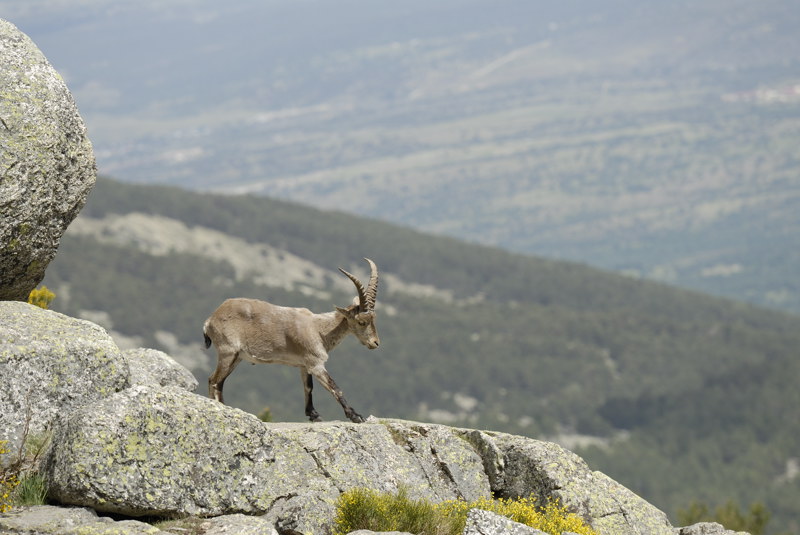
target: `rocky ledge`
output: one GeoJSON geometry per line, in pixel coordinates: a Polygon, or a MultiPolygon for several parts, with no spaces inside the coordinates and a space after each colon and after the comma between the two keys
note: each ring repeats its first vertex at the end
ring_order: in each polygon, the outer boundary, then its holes
{"type": "MultiPolygon", "coordinates": [[[[154,350],[119,351],[103,328],[23,303],[0,302],[0,389],[7,395],[0,399],[0,439],[19,440],[27,421],[35,431],[49,430],[53,437],[40,469],[47,482],[51,501],[66,507],[20,508],[0,516],[0,532],[17,533],[159,533],[159,529],[134,519],[114,522],[97,514],[131,517],[203,517],[202,533],[327,533],[332,526],[335,501],[343,491],[359,486],[389,492],[405,487],[411,496],[440,501],[460,498],[537,496],[542,499],[558,499],[603,535],[695,535],[726,532],[718,525],[702,524],[680,529],[672,528],[665,514],[608,476],[590,469],[580,457],[556,444],[508,434],[372,417],[365,423],[279,424],[262,422],[252,415],[193,393],[197,381],[168,356],[154,350]]],[[[509,533],[492,528],[481,533],[509,533]]]]}

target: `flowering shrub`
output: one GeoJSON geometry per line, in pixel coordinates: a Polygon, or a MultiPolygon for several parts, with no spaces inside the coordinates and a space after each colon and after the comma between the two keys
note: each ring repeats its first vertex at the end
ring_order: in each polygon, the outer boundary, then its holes
{"type": "MultiPolygon", "coordinates": [[[[11,507],[12,492],[18,483],[17,475],[10,470],[11,469],[0,468],[0,513],[8,511],[11,507]]],[[[3,439],[0,443],[0,456],[9,453],[9,451],[6,447],[8,441],[3,439]]]]}
{"type": "Polygon", "coordinates": [[[470,502],[455,500],[434,504],[426,500],[414,500],[409,498],[406,490],[402,489],[396,494],[381,493],[367,489],[356,488],[341,494],[337,505],[336,534],[344,534],[361,529],[376,531],[403,531],[425,535],[456,535],[463,531],[469,510],[477,508],[493,512],[553,535],[559,535],[563,532],[571,532],[581,535],[598,535],[581,518],[554,502],[539,506],[534,498],[506,499],[497,500],[485,498],[470,502]]]}
{"type": "Polygon", "coordinates": [[[28,303],[46,309],[55,297],[55,294],[44,285],[31,291],[28,298],[28,303]]]}
{"type": "Polygon", "coordinates": [[[570,532],[582,535],[597,535],[594,531],[579,517],[556,502],[550,502],[542,506],[537,505],[534,497],[514,499],[502,499],[496,500],[484,498],[471,502],[460,500],[446,501],[436,507],[450,515],[456,515],[464,520],[459,527],[463,529],[467,514],[470,509],[477,508],[493,512],[515,521],[554,535],[559,535],[564,532],[570,532]]]}

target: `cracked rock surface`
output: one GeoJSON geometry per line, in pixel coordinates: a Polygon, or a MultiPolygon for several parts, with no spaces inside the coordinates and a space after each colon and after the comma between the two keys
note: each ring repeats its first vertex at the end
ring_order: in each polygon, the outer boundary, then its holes
{"type": "Polygon", "coordinates": [[[489,495],[555,497],[583,516],[602,534],[674,534],[664,514],[603,474],[592,472],[580,458],[554,444],[505,434],[483,433],[482,440],[492,446],[476,447],[469,430],[415,422],[371,419],[368,423],[267,424],[246,413],[176,387],[136,385],[75,411],[57,425],[45,471],[54,498],[61,502],[124,515],[211,516],[238,513],[261,515],[281,533],[322,533],[332,526],[335,501],[342,491],[357,487],[393,492],[404,486],[411,496],[438,501],[461,498],[470,500],[489,495]],[[490,479],[486,466],[501,467],[490,479]]]}

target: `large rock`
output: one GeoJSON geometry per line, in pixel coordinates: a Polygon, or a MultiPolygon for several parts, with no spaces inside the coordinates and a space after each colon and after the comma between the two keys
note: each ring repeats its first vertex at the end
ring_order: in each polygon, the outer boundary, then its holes
{"type": "Polygon", "coordinates": [[[264,424],[254,416],[178,388],[137,385],[77,410],[58,424],[45,468],[52,498],[64,503],[88,506],[102,511],[132,515],[194,515],[211,516],[232,513],[263,514],[282,531],[315,532],[332,522],[335,501],[343,490],[360,486],[394,492],[403,484],[413,496],[439,500],[463,497],[470,499],[489,494],[488,478],[483,474],[482,461],[468,442],[439,426],[408,426],[399,440],[387,425],[339,423],[317,424],[264,424]]]}
{"type": "Polygon", "coordinates": [[[197,381],[188,370],[162,352],[150,349],[134,349],[121,352],[107,332],[96,324],[19,302],[0,300],[0,393],[0,440],[10,440],[10,451],[17,451],[27,426],[28,436],[35,436],[51,426],[55,418],[66,415],[80,406],[109,396],[133,384],[147,384],[161,386],[175,386],[191,391],[196,389],[197,381]]]}
{"type": "Polygon", "coordinates": [[[503,467],[492,480],[492,487],[496,494],[503,497],[521,497],[533,493],[542,500],[557,499],[571,510],[591,521],[592,527],[601,533],[639,533],[672,535],[673,530],[665,514],[625,487],[600,472],[590,470],[585,461],[578,456],[556,444],[503,434],[489,434],[472,432],[470,436],[474,441],[489,440],[502,456],[496,461],[503,467]]]}
{"type": "Polygon", "coordinates": [[[55,255],[62,234],[83,206],[96,178],[95,160],[85,127],[71,95],[62,79],[31,40],[12,24],[0,18],[0,215],[0,300],[26,300],[29,293],[43,279],[46,266],[55,255]]]}
{"type": "Polygon", "coordinates": [[[437,501],[460,498],[471,500],[496,494],[507,496],[536,495],[544,499],[560,499],[564,505],[584,516],[602,534],[621,535],[639,533],[674,535],[663,513],[602,474],[591,471],[579,457],[555,445],[511,435],[485,433],[437,425],[391,420],[357,424],[338,422],[319,424],[266,424],[251,415],[178,388],[138,385],[82,407],[58,422],[45,470],[52,498],[67,503],[125,515],[208,516],[237,513],[262,515],[280,533],[324,532],[332,526],[335,502],[342,491],[360,486],[393,493],[403,485],[413,498],[422,497],[437,501]]]}
{"type": "Polygon", "coordinates": [[[141,521],[130,519],[117,519],[101,516],[91,509],[82,507],[63,507],[44,505],[15,508],[8,512],[0,515],[0,532],[4,535],[171,535],[183,533],[196,533],[206,535],[278,535],[271,523],[261,517],[238,514],[202,519],[194,517],[161,523],[163,529],[141,521]]]}
{"type": "Polygon", "coordinates": [[[194,393],[198,386],[198,382],[191,372],[164,352],[153,349],[142,348],[124,350],[123,355],[128,362],[130,370],[130,382],[132,386],[136,384],[164,386],[177,386],[194,393]]]}
{"type": "Polygon", "coordinates": [[[116,345],[104,329],[94,324],[20,302],[0,302],[0,419],[0,440],[10,440],[10,451],[17,451],[27,424],[29,436],[39,434],[52,423],[57,416],[67,414],[75,408],[108,396],[128,386],[130,368],[116,345]]]}

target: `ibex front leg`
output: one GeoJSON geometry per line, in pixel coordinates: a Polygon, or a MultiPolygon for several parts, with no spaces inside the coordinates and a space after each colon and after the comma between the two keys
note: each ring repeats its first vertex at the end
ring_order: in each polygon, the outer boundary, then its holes
{"type": "Polygon", "coordinates": [[[209,378],[209,397],[223,403],[223,386],[226,378],[230,375],[241,360],[239,353],[231,349],[218,349],[218,361],[216,369],[209,378]]]}
{"type": "Polygon", "coordinates": [[[342,407],[347,418],[356,423],[362,423],[366,420],[350,406],[344,397],[342,392],[324,367],[320,366],[309,370],[311,374],[315,378],[332,394],[342,407]]]}

